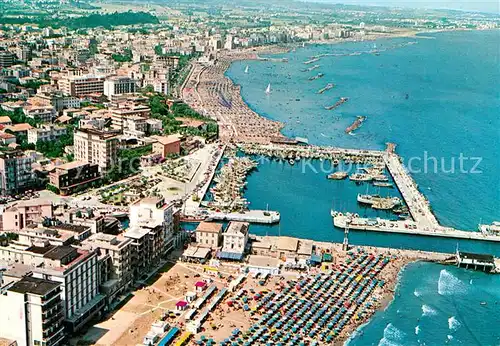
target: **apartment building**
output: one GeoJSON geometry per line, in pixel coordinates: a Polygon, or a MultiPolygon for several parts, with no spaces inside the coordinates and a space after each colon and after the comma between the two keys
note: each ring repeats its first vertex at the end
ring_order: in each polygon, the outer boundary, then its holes
{"type": "Polygon", "coordinates": [[[59,80],[58,83],[59,90],[60,90],[66,95],[70,95],[74,97],[78,97],[85,96],[93,94],[103,94],[104,90],[104,85],[105,77],[100,76],[88,75],[69,75],[59,80]]]}
{"type": "Polygon", "coordinates": [[[37,93],[37,95],[33,97],[34,101],[42,105],[48,106],[52,106],[56,112],[60,112],[65,109],[80,108],[80,100],[76,97],[65,95],[60,92],[58,93],[37,93]]]}
{"type": "Polygon", "coordinates": [[[196,238],[196,242],[200,245],[206,246],[214,249],[219,247],[221,243],[222,237],[222,228],[223,230],[222,224],[217,223],[213,222],[208,222],[202,221],[198,226],[195,231],[196,238]]]}
{"type": "Polygon", "coordinates": [[[79,189],[82,189],[97,181],[101,178],[98,165],[81,161],[74,161],[55,167],[54,171],[49,174],[49,181],[51,185],[58,189],[61,195],[68,195],[79,189]]]}
{"type": "Polygon", "coordinates": [[[150,117],[151,112],[149,107],[144,105],[138,104],[133,104],[127,103],[125,104],[120,104],[119,107],[110,109],[112,124],[111,123],[112,128],[120,131],[124,130],[126,120],[136,118],[142,118],[146,119],[150,117]]]}
{"type": "Polygon", "coordinates": [[[0,194],[4,196],[9,195],[14,195],[27,189],[33,186],[34,182],[32,170],[32,165],[34,161],[33,157],[25,154],[20,150],[8,150],[0,153],[0,194]]]}
{"type": "Polygon", "coordinates": [[[74,131],[74,152],[75,160],[95,164],[97,164],[101,173],[110,170],[117,162],[118,142],[117,133],[88,128],[81,128],[74,131]]]}
{"type": "Polygon", "coordinates": [[[63,324],[64,312],[61,294],[61,287],[60,283],[28,276],[21,279],[10,286],[5,293],[0,295],[0,305],[2,309],[0,316],[0,335],[16,341],[19,346],[44,345],[49,346],[63,345],[64,337],[64,328],[63,324]]]}
{"type": "Polygon", "coordinates": [[[126,76],[114,76],[106,78],[104,82],[104,94],[111,100],[112,96],[117,95],[132,93],[136,92],[137,90],[136,80],[130,78],[126,76]]]}
{"type": "Polygon", "coordinates": [[[148,125],[146,121],[149,119],[143,117],[137,116],[131,116],[123,119],[123,134],[127,136],[141,138],[145,136],[147,131],[148,125]]]}
{"type": "Polygon", "coordinates": [[[38,121],[45,122],[52,122],[57,115],[56,109],[50,105],[28,105],[23,108],[23,112],[27,117],[38,121]]]}
{"type": "Polygon", "coordinates": [[[132,257],[132,261],[134,269],[134,275],[138,277],[148,272],[154,264],[158,262],[162,257],[173,249],[174,245],[173,222],[173,215],[172,206],[165,203],[164,198],[154,197],[142,199],[130,206],[130,226],[127,232],[123,233],[124,237],[131,239],[133,248],[132,257]]]}
{"type": "Polygon", "coordinates": [[[13,66],[16,58],[14,54],[10,52],[6,51],[0,51],[0,67],[3,68],[13,66]]]}
{"type": "Polygon", "coordinates": [[[33,268],[33,276],[36,277],[57,282],[61,284],[61,293],[65,314],[65,322],[68,332],[71,333],[78,331],[104,308],[105,302],[105,296],[99,293],[99,278],[98,257],[96,251],[88,251],[68,246],[58,246],[45,253],[43,265],[33,268]]]}
{"type": "Polygon", "coordinates": [[[40,200],[34,200],[32,201],[23,201],[4,210],[2,217],[2,230],[8,232],[16,232],[30,225],[39,223],[44,218],[53,218],[53,207],[52,202],[40,200]]]}
{"type": "Polygon", "coordinates": [[[93,235],[82,243],[81,247],[85,249],[97,251],[100,271],[100,288],[102,293],[106,295],[107,299],[108,305],[114,301],[116,297],[125,292],[132,284],[134,276],[132,263],[133,253],[132,239],[124,237],[101,233],[93,234],[93,235]]]}
{"type": "Polygon", "coordinates": [[[57,141],[59,138],[67,133],[67,129],[64,127],[51,124],[44,124],[37,128],[32,128],[27,130],[27,137],[28,143],[37,144],[38,142],[53,141],[57,141]]]}

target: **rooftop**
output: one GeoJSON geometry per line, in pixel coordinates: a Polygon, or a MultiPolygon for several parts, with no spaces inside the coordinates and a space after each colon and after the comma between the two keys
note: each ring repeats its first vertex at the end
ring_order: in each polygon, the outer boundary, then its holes
{"type": "Polygon", "coordinates": [[[277,250],[282,250],[292,252],[296,252],[298,247],[298,239],[289,237],[279,237],[279,238],[276,244],[277,250]]]}
{"type": "Polygon", "coordinates": [[[249,223],[247,222],[231,221],[228,226],[225,233],[228,234],[238,235],[241,234],[245,235],[248,234],[249,223]]]}
{"type": "Polygon", "coordinates": [[[9,288],[9,291],[25,294],[28,293],[43,296],[49,293],[60,285],[59,283],[43,279],[40,279],[32,277],[25,277],[19,281],[9,288]]]}
{"type": "Polygon", "coordinates": [[[200,223],[196,229],[196,232],[219,233],[223,232],[222,231],[222,224],[217,223],[213,222],[209,222],[203,221],[204,222],[200,222],[200,223]]]}
{"type": "Polygon", "coordinates": [[[78,251],[74,248],[70,246],[57,246],[51,250],[46,253],[45,253],[44,257],[47,258],[55,260],[60,260],[72,254],[76,254],[78,251]]]}

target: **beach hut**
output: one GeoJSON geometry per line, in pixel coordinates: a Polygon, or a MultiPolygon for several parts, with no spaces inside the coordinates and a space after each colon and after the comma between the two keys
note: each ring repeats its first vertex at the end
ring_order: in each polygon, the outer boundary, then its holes
{"type": "Polygon", "coordinates": [[[176,308],[178,311],[182,311],[186,310],[187,306],[188,306],[188,302],[186,301],[181,300],[176,303],[176,308]]]}
{"type": "Polygon", "coordinates": [[[196,282],[194,286],[195,286],[196,293],[197,292],[202,292],[206,289],[207,285],[207,283],[203,281],[199,281],[197,282],[196,282]]]}

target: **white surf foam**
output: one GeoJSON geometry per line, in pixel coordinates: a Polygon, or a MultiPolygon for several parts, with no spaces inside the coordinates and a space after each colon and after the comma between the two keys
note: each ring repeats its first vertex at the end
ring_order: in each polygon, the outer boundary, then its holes
{"type": "Polygon", "coordinates": [[[461,325],[461,323],[454,317],[456,316],[453,316],[449,318],[448,321],[449,330],[454,331],[458,329],[461,325]]]}
{"type": "Polygon", "coordinates": [[[401,346],[403,340],[406,335],[407,334],[397,328],[391,323],[390,323],[384,328],[383,337],[380,341],[379,340],[378,346],[401,346]]]}
{"type": "Polygon", "coordinates": [[[441,270],[438,282],[438,293],[443,296],[450,295],[464,294],[466,291],[466,286],[461,280],[454,276],[449,272],[446,269],[441,270]]]}
{"type": "Polygon", "coordinates": [[[448,340],[452,340],[453,338],[453,336],[451,335],[447,335],[448,340]]]}
{"type": "Polygon", "coordinates": [[[420,297],[421,296],[421,292],[420,292],[416,289],[414,290],[414,294],[416,297],[420,297]]]}
{"type": "Polygon", "coordinates": [[[417,325],[415,328],[415,335],[418,335],[420,331],[420,327],[417,325]]]}
{"type": "Polygon", "coordinates": [[[429,306],[424,304],[423,306],[422,304],[422,316],[434,316],[438,313],[433,308],[429,306]]]}

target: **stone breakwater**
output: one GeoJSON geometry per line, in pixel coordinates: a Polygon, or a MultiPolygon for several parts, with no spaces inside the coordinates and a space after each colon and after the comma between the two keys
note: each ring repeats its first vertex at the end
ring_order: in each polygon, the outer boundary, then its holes
{"type": "Polygon", "coordinates": [[[233,61],[242,60],[258,60],[258,53],[282,53],[288,50],[280,47],[270,47],[265,49],[247,50],[226,53],[215,60],[213,64],[194,63],[192,71],[182,91],[182,98],[188,105],[199,113],[217,120],[219,127],[219,137],[224,142],[263,143],[269,143],[274,140],[286,139],[281,133],[284,124],[263,117],[250,109],[241,97],[240,86],[233,83],[229,78],[225,76],[225,72],[233,61]]]}

